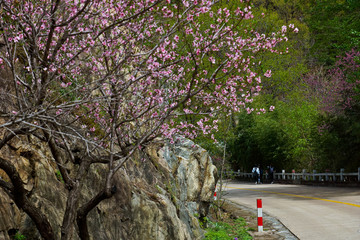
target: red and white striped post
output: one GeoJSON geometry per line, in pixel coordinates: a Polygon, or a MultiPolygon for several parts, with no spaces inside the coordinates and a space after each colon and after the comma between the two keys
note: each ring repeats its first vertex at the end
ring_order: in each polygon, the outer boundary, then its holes
{"type": "Polygon", "coordinates": [[[258,232],[263,232],[263,223],[262,208],[262,199],[257,199],[257,203],[258,217],[258,232]]]}
{"type": "Polygon", "coordinates": [[[215,186],[214,197],[214,201],[218,200],[217,199],[217,186],[215,186]]]}

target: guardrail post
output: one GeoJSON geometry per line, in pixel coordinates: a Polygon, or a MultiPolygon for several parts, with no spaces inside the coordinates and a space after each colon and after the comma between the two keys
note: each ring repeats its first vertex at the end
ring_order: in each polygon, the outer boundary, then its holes
{"type": "Polygon", "coordinates": [[[316,175],[315,177],[316,171],[317,170],[313,170],[313,179],[311,180],[316,181],[316,175]]]}
{"type": "Polygon", "coordinates": [[[306,175],[305,177],[306,169],[302,169],[302,179],[305,180],[306,180],[306,175]]]}
{"type": "Polygon", "coordinates": [[[285,170],[282,170],[282,179],[285,180],[285,170]]]}
{"type": "Polygon", "coordinates": [[[340,180],[341,182],[344,181],[344,168],[341,168],[340,171],[340,180]]]}

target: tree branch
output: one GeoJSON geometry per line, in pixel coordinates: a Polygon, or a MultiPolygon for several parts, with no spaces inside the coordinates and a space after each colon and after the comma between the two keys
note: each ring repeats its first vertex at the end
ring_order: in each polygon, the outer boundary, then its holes
{"type": "Polygon", "coordinates": [[[105,189],[101,190],[98,194],[80,208],[77,212],[77,223],[79,231],[79,235],[81,239],[82,240],[89,240],[90,238],[87,225],[87,216],[89,212],[93,209],[102,201],[106,199],[111,198],[116,191],[116,187],[113,187],[109,192],[105,189]]]}
{"type": "Polygon", "coordinates": [[[59,152],[56,145],[54,140],[50,135],[50,134],[45,131],[44,132],[45,136],[48,141],[51,152],[55,160],[65,183],[68,189],[72,189],[74,187],[74,183],[75,184],[73,179],[71,179],[70,175],[69,175],[67,170],[64,166],[59,152]]]}
{"type": "MultiPolygon", "coordinates": [[[[4,170],[10,179],[12,183],[13,187],[11,192],[12,196],[10,195],[19,209],[21,209],[28,214],[31,219],[33,220],[43,239],[50,240],[55,239],[55,235],[51,226],[45,215],[26,197],[27,191],[24,187],[24,185],[18,172],[15,167],[11,162],[4,159],[4,158],[0,157],[0,169],[4,170]]],[[[10,185],[2,183],[5,181],[1,181],[1,186],[5,185],[5,187],[10,185]]]]}
{"type": "Polygon", "coordinates": [[[20,133],[25,133],[30,128],[19,128],[21,129],[17,129],[13,130],[6,135],[0,142],[0,149],[6,144],[15,136],[20,133]]]}

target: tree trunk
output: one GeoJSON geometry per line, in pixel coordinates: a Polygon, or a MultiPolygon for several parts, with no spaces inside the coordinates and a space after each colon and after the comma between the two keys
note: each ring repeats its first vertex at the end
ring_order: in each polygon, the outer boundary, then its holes
{"type": "Polygon", "coordinates": [[[81,189],[83,185],[83,182],[85,178],[90,166],[90,162],[85,160],[83,160],[80,164],[80,168],[79,168],[75,182],[72,189],[69,192],[66,207],[62,225],[61,230],[61,239],[64,240],[69,240],[73,239],[73,238],[75,223],[77,212],[78,205],[81,194],[81,189]]]}
{"type": "Polygon", "coordinates": [[[77,222],[79,233],[81,240],[89,240],[90,238],[87,225],[87,216],[89,212],[93,209],[102,201],[111,197],[112,197],[115,192],[116,191],[111,191],[111,192],[104,190],[102,190],[94,197],[80,208],[77,212],[77,222]]]}
{"type": "Polygon", "coordinates": [[[0,157],[0,169],[4,170],[10,179],[12,184],[9,196],[13,199],[18,208],[22,210],[32,219],[36,226],[39,232],[43,239],[48,240],[54,240],[56,239],[52,228],[47,218],[26,196],[27,192],[24,187],[20,176],[15,167],[11,162],[4,159],[0,157]]]}
{"type": "Polygon", "coordinates": [[[76,210],[78,203],[79,198],[81,189],[80,186],[83,184],[81,184],[77,181],[76,181],[69,193],[68,196],[63,222],[61,229],[61,239],[64,240],[70,240],[73,238],[74,230],[74,225],[76,214],[76,210]]]}

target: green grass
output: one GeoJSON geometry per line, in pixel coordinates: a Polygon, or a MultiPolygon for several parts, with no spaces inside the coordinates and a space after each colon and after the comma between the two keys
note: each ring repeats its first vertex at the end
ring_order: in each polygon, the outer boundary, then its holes
{"type": "Polygon", "coordinates": [[[204,240],[241,240],[239,239],[245,240],[249,240],[253,238],[250,235],[247,231],[246,224],[245,220],[243,218],[239,218],[235,220],[228,223],[228,222],[217,221],[215,222],[208,222],[207,226],[209,226],[204,230],[206,231],[204,240]]]}
{"type": "Polygon", "coordinates": [[[17,240],[26,240],[26,237],[18,232],[14,235],[14,239],[17,240]]]}
{"type": "Polygon", "coordinates": [[[64,181],[60,171],[58,170],[56,170],[55,173],[57,178],[60,182],[64,183],[64,181]]]}

